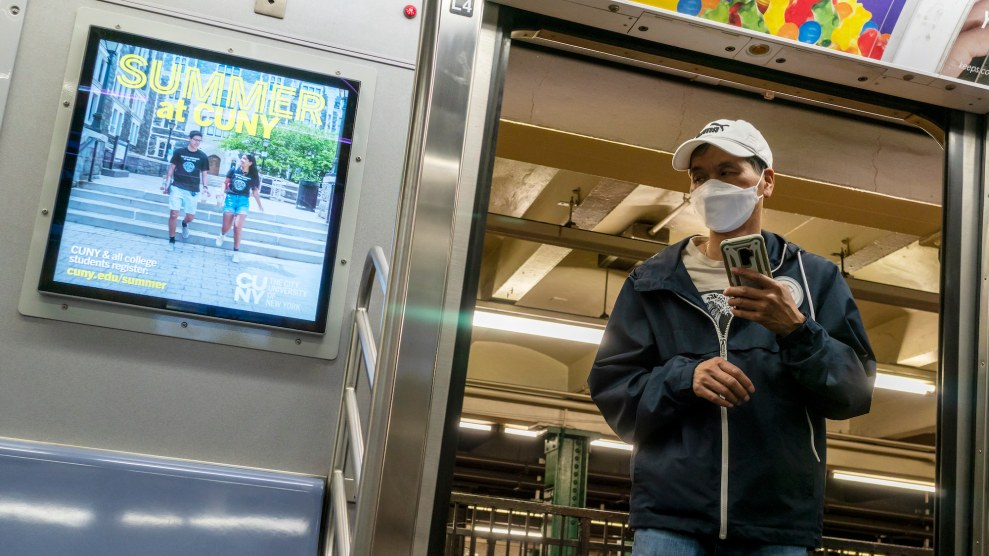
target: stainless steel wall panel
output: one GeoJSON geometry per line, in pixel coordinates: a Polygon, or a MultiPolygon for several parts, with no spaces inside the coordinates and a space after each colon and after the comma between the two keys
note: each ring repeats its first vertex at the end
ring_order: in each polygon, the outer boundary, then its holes
{"type": "Polygon", "coordinates": [[[26,10],[29,0],[1,0],[0,5],[0,128],[2,128],[3,116],[9,89],[13,73],[26,10]]]}
{"type": "MultiPolygon", "coordinates": [[[[0,435],[98,448],[322,475],[327,474],[340,394],[343,353],[333,362],[19,316],[16,302],[25,271],[51,134],[60,105],[70,37],[78,8],[90,7],[160,20],[162,15],[95,0],[61,0],[42,2],[32,1],[25,15],[17,65],[0,134],[0,217],[5,233],[0,248],[0,378],[0,435]]],[[[362,256],[375,244],[391,250],[412,97],[413,71],[406,66],[360,59],[358,63],[373,65],[377,71],[377,91],[374,100],[353,252],[362,256]]],[[[231,17],[231,5],[240,12],[242,2],[197,2],[196,11],[203,19],[231,17]]],[[[351,261],[346,305],[353,307],[362,264],[351,261]]],[[[269,45],[296,49],[292,44],[253,35],[250,39],[259,52],[269,45]]],[[[322,0],[289,0],[289,12],[321,6],[322,0]]],[[[329,33],[319,20],[312,20],[304,31],[311,36],[329,33]]],[[[243,8],[253,19],[278,21],[253,14],[253,1],[243,8]]],[[[320,55],[351,60],[340,53],[326,52],[320,55]]],[[[175,17],[169,23],[195,25],[175,17]]],[[[340,333],[349,336],[349,324],[340,333]]]]}
{"type": "Polygon", "coordinates": [[[374,395],[364,478],[359,490],[353,547],[354,554],[426,554],[435,495],[436,473],[446,416],[454,348],[460,317],[467,246],[475,217],[473,211],[482,143],[492,79],[492,60],[496,55],[493,27],[482,25],[482,20],[496,15],[485,11],[495,7],[476,3],[471,17],[453,11],[446,2],[427,2],[422,11],[425,18],[416,84],[416,102],[396,241],[386,305],[390,309],[385,321],[374,395]]]}
{"type": "Polygon", "coordinates": [[[407,18],[403,9],[406,4],[379,0],[370,0],[357,2],[345,0],[284,0],[286,4],[285,17],[280,19],[258,15],[254,10],[254,3],[249,0],[211,0],[207,3],[197,0],[102,0],[106,2],[236,30],[303,46],[320,48],[342,55],[407,68],[413,68],[421,17],[407,18]]]}

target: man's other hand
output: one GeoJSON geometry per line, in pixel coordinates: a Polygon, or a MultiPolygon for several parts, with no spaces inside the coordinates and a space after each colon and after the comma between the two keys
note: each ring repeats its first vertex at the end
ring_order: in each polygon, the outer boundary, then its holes
{"type": "Polygon", "coordinates": [[[779,336],[786,336],[801,326],[806,319],[797,307],[787,286],[756,272],[742,268],[733,268],[732,273],[757,285],[757,287],[745,286],[735,286],[727,288],[723,293],[729,298],[728,302],[734,316],[757,322],[779,336]]]}
{"type": "Polygon", "coordinates": [[[709,401],[719,406],[730,408],[748,401],[755,390],[754,386],[747,376],[737,367],[721,357],[714,357],[699,364],[694,370],[692,388],[696,396],[709,401]]]}

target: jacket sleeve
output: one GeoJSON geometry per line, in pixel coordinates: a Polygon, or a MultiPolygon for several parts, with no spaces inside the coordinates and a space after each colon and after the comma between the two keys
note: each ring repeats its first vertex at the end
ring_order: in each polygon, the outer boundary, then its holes
{"type": "Polygon", "coordinates": [[[814,319],[808,318],[802,326],[787,336],[778,339],[783,365],[805,389],[809,408],[828,419],[845,419],[869,413],[876,371],[875,357],[867,338],[858,309],[847,285],[834,265],[828,264],[829,269],[823,272],[826,285],[818,290],[818,298],[812,299],[816,314],[814,319]]]}
{"type": "Polygon", "coordinates": [[[628,279],[617,299],[588,380],[592,398],[611,427],[625,442],[634,443],[675,420],[680,413],[698,400],[692,390],[693,370],[701,361],[681,356],[676,356],[660,362],[657,347],[644,309],[642,296],[632,287],[632,280],[628,279]]]}

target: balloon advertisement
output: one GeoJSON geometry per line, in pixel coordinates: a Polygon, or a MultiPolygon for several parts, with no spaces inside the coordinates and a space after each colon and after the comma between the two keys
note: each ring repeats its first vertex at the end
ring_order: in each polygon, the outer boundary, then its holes
{"type": "Polygon", "coordinates": [[[754,31],[762,32],[788,39],[878,60],[882,59],[891,35],[907,0],[639,0],[644,4],[754,31]]]}

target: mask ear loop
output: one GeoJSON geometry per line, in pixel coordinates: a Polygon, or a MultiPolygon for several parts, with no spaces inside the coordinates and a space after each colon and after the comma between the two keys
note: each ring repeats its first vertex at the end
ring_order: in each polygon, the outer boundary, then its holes
{"type": "MultiPolygon", "coordinates": [[[[758,188],[763,182],[765,174],[766,168],[764,168],[761,173],[760,176],[759,180],[756,185],[756,190],[758,193],[758,188]]],[[[756,202],[765,198],[764,193],[759,193],[757,196],[757,200],[756,202]]]]}

